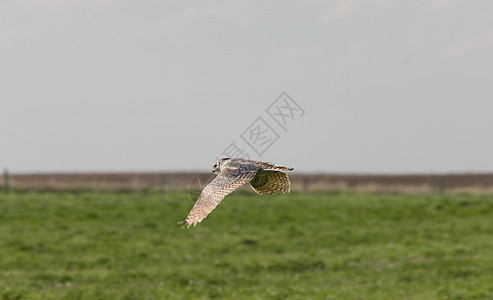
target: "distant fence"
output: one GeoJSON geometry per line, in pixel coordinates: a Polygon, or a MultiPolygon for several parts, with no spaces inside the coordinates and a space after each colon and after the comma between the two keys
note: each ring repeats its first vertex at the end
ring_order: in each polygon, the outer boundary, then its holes
{"type": "MultiPolygon", "coordinates": [[[[376,175],[326,174],[289,174],[293,191],[308,193],[321,191],[350,190],[360,192],[421,194],[428,193],[460,193],[493,194],[493,173],[491,174],[453,174],[431,175],[427,174],[419,175],[376,175]]],[[[2,176],[2,190],[8,192],[9,188],[14,190],[43,191],[79,190],[100,191],[108,190],[119,191],[129,191],[147,189],[154,189],[162,192],[184,190],[200,190],[210,180],[215,176],[211,173],[195,173],[191,172],[171,173],[60,173],[34,174],[10,174],[5,170],[2,176]]]]}

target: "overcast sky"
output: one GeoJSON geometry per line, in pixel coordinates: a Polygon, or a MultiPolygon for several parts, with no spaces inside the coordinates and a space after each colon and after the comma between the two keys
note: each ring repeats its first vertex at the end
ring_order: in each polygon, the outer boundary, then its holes
{"type": "Polygon", "coordinates": [[[123,1],[101,0],[14,0],[0,2],[0,167],[7,167],[13,172],[44,171],[146,171],[209,170],[217,157],[232,149],[232,144],[252,158],[289,165],[301,172],[352,172],[379,173],[478,172],[493,171],[493,1],[428,0],[424,1],[358,0],[316,1],[123,1]],[[266,110],[272,103],[271,112],[278,107],[278,114],[271,117],[266,110]],[[274,103],[284,90],[291,98],[284,96],[274,103]]]}

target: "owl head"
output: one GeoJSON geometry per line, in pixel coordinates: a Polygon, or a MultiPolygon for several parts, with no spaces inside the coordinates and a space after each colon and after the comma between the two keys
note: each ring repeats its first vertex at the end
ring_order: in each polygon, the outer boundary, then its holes
{"type": "Polygon", "coordinates": [[[216,174],[218,174],[220,173],[222,169],[222,165],[223,165],[225,161],[229,160],[229,158],[223,158],[215,162],[212,168],[212,172],[216,174]]]}

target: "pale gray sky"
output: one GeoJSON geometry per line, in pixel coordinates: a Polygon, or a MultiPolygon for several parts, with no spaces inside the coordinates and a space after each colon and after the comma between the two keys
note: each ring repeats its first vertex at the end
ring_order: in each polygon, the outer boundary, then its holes
{"type": "Polygon", "coordinates": [[[0,2],[0,167],[6,166],[12,171],[84,171],[209,170],[216,157],[233,141],[247,149],[240,136],[255,119],[262,116],[281,137],[260,157],[252,151],[252,157],[289,165],[300,171],[357,172],[383,173],[493,171],[493,1],[448,0],[404,1],[383,0],[369,1],[346,0],[326,1],[138,1],[87,0],[14,0],[0,2]],[[290,121],[288,131],[283,131],[264,111],[284,90],[306,111],[303,116],[290,121]]]}

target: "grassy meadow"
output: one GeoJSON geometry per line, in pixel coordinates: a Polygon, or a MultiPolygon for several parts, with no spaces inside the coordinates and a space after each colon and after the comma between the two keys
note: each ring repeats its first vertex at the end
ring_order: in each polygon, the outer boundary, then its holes
{"type": "Polygon", "coordinates": [[[284,299],[493,299],[493,196],[462,195],[391,195],[340,193],[304,195],[295,193],[276,196],[258,196],[237,191],[226,198],[213,213],[195,228],[182,228],[175,223],[185,218],[193,203],[187,193],[162,194],[151,192],[119,193],[14,193],[0,195],[0,299],[284,299]]]}

